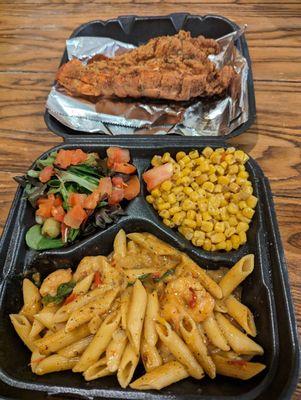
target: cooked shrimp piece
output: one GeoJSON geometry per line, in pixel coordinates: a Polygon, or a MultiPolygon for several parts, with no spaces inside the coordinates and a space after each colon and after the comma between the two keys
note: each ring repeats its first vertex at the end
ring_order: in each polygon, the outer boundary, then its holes
{"type": "Polygon", "coordinates": [[[178,324],[178,318],[182,308],[197,322],[201,322],[209,316],[213,310],[215,302],[213,298],[204,288],[201,283],[195,280],[192,276],[188,275],[189,276],[181,276],[169,282],[166,287],[166,294],[163,300],[163,308],[162,315],[167,319],[172,321],[176,328],[178,324]]]}
{"type": "Polygon", "coordinates": [[[40,293],[43,297],[49,294],[49,295],[54,296],[57,294],[57,289],[61,284],[69,282],[72,278],[72,272],[71,268],[67,269],[59,269],[48,275],[44,280],[40,288],[40,293]]]}

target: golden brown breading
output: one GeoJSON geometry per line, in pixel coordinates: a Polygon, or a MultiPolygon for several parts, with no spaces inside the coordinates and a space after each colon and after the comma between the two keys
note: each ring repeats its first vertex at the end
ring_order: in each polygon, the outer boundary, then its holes
{"type": "Polygon", "coordinates": [[[215,65],[207,57],[211,54],[217,54],[220,50],[219,44],[214,39],[206,39],[202,36],[193,39],[189,32],[181,31],[177,35],[159,37],[152,39],[146,44],[112,59],[97,56],[85,66],[80,60],[74,59],[63,65],[59,70],[57,76],[58,83],[72,95],[79,96],[131,97],[135,98],[144,97],[182,101],[201,96],[210,96],[222,94],[229,86],[231,81],[235,77],[235,72],[232,66],[225,66],[220,71],[216,70],[215,65]]]}

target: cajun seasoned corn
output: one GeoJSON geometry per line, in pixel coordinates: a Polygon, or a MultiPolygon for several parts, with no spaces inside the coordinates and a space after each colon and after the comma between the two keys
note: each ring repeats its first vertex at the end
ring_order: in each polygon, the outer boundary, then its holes
{"type": "Polygon", "coordinates": [[[216,251],[220,250],[229,251],[236,249],[247,241],[246,231],[247,232],[257,204],[257,199],[253,194],[253,187],[244,165],[249,157],[241,150],[237,150],[232,147],[226,149],[222,148],[214,149],[207,147],[201,151],[193,150],[186,154],[183,150],[177,153],[174,160],[169,153],[165,153],[161,156],[155,155],[150,163],[154,166],[158,166],[168,162],[173,164],[173,176],[152,190],[146,199],[158,212],[164,224],[172,228],[176,227],[181,234],[195,246],[201,247],[208,251],[216,251]]]}

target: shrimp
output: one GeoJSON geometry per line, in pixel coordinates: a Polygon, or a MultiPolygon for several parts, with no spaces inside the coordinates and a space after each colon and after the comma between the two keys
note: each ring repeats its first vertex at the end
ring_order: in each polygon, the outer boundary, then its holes
{"type": "Polygon", "coordinates": [[[57,288],[62,284],[71,281],[72,277],[72,272],[71,268],[67,269],[59,269],[53,272],[46,277],[43,282],[40,288],[40,293],[43,297],[49,294],[49,295],[54,296],[57,294],[57,288]]]}
{"type": "Polygon", "coordinates": [[[190,275],[181,276],[169,282],[166,287],[165,295],[163,301],[162,316],[173,323],[176,330],[178,326],[178,320],[182,309],[182,312],[186,312],[197,322],[202,322],[212,313],[215,302],[213,298],[204,288],[201,284],[190,275]]]}

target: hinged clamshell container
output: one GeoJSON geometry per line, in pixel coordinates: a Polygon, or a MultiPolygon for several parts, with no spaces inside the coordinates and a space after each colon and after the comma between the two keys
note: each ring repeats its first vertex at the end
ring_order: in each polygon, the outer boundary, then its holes
{"type": "MultiPolygon", "coordinates": [[[[299,368],[299,351],[298,338],[286,267],[269,184],[258,164],[250,158],[246,165],[258,202],[255,214],[249,230],[247,243],[236,251],[211,253],[196,248],[175,231],[163,225],[159,217],[145,199],[146,190],[143,186],[140,195],[128,204],[125,215],[115,224],[66,248],[37,252],[26,248],[25,233],[34,222],[34,211],[23,196],[23,189],[18,188],[1,240],[0,259],[1,282],[0,288],[0,395],[6,399],[102,399],[106,398],[141,399],[188,399],[213,400],[290,399],[297,383],[299,368]],[[86,383],[82,376],[68,371],[41,376],[34,375],[28,365],[30,357],[29,352],[15,332],[9,320],[9,314],[18,312],[22,304],[21,279],[24,272],[32,268],[38,268],[43,277],[59,267],[74,267],[86,255],[106,255],[112,250],[113,240],[120,227],[127,232],[147,231],[185,252],[201,265],[209,269],[215,269],[223,266],[230,267],[244,255],[250,253],[255,254],[255,269],[243,284],[243,301],[254,313],[258,334],[256,341],[265,348],[265,355],[259,359],[268,366],[262,373],[248,381],[240,381],[220,376],[213,380],[207,377],[199,381],[189,378],[172,385],[158,392],[152,391],[138,392],[129,388],[122,389],[113,375],[86,383]]],[[[50,130],[64,138],[66,142],[50,150],[80,148],[87,152],[96,151],[103,157],[108,146],[121,146],[129,149],[139,176],[149,167],[152,156],[168,151],[173,155],[180,150],[189,151],[195,148],[201,149],[206,146],[227,147],[226,140],[245,131],[255,119],[255,103],[251,67],[248,78],[248,90],[250,111],[249,120],[229,135],[222,137],[141,136],[117,136],[94,135],[73,131],[63,126],[45,111],[45,121],[50,130]]],[[[128,16],[108,21],[94,21],[79,27],[71,36],[106,36],[138,45],[155,36],[175,33],[180,29],[190,30],[193,34],[216,38],[238,29],[236,24],[220,16],[195,16],[187,14],[174,14],[161,17],[140,17],[128,16]]],[[[243,36],[238,39],[237,46],[250,63],[246,41],[243,36]]],[[[65,52],[62,62],[67,61],[65,52]]],[[[138,367],[137,376],[141,372],[138,367]]]]}

